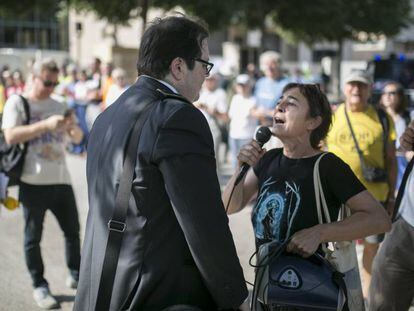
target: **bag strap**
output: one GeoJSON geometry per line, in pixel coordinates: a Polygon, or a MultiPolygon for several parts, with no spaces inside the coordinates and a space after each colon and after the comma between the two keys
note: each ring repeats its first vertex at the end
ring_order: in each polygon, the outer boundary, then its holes
{"type": "MultiPolygon", "coordinates": [[[[31,114],[30,113],[30,108],[29,104],[27,100],[24,96],[20,95],[19,96],[23,104],[23,106],[26,118],[24,125],[29,125],[30,123],[31,114]]],[[[29,144],[29,141],[26,141],[23,145],[23,149],[22,151],[23,157],[25,160],[25,156],[26,156],[29,144]]]]}
{"type": "Polygon", "coordinates": [[[28,125],[30,122],[30,108],[29,104],[27,100],[24,96],[20,95],[19,96],[23,104],[23,106],[25,113],[26,119],[24,125],[28,125]]]}
{"type": "MultiPolygon", "coordinates": [[[[324,193],[320,176],[320,172],[319,167],[321,159],[328,153],[322,153],[319,157],[315,163],[314,168],[313,177],[314,183],[315,197],[318,216],[318,220],[319,224],[324,224],[323,217],[325,218],[325,223],[332,223],[328,207],[324,193]]],[[[350,209],[345,205],[343,204],[340,209],[339,215],[339,219],[342,220],[351,215],[350,209]]],[[[324,252],[327,252],[328,250],[325,244],[322,244],[322,248],[324,252]]]]}
{"type": "Polygon", "coordinates": [[[405,170],[400,187],[399,188],[397,196],[393,213],[392,217],[392,221],[394,222],[398,213],[405,190],[407,181],[409,176],[413,169],[414,163],[414,157],[413,157],[408,164],[405,170]]]}
{"type": "Polygon", "coordinates": [[[322,207],[323,209],[324,215],[327,223],[330,223],[331,221],[330,217],[329,212],[327,209],[326,202],[320,178],[319,168],[319,164],[321,160],[327,153],[322,153],[319,157],[315,163],[314,168],[313,175],[314,187],[316,204],[318,216],[318,220],[319,224],[323,224],[322,207]]]}
{"type": "MultiPolygon", "coordinates": [[[[324,194],[320,177],[319,166],[319,164],[321,160],[327,153],[322,153],[319,157],[315,163],[314,167],[313,176],[315,195],[316,204],[319,224],[323,224],[324,223],[323,218],[324,215],[326,222],[327,223],[331,223],[330,215],[327,206],[324,194]],[[322,208],[323,210],[323,215],[322,213],[322,208]]],[[[321,246],[323,251],[326,253],[329,251],[325,243],[322,243],[321,246]]]]}
{"type": "Polygon", "coordinates": [[[123,234],[126,228],[126,219],[131,191],[132,182],[135,169],[137,149],[143,126],[149,114],[156,106],[155,101],[160,99],[143,104],[127,143],[127,150],[119,186],[115,201],[115,205],[112,217],[108,224],[109,231],[105,253],[95,309],[96,311],[109,310],[119,255],[122,242],[123,234]]]}
{"type": "MultiPolygon", "coordinates": [[[[388,120],[386,112],[382,109],[376,109],[383,131],[383,153],[384,159],[386,159],[389,131],[390,126],[389,125],[389,120],[388,120]]],[[[384,169],[386,169],[386,166],[387,162],[388,161],[384,160],[384,169]]]]}
{"type": "MultiPolygon", "coordinates": [[[[324,216],[327,223],[331,223],[331,220],[325,197],[323,190],[320,174],[319,165],[321,160],[327,153],[322,153],[317,160],[314,166],[313,178],[314,180],[315,196],[317,208],[319,224],[323,224],[322,211],[323,207],[324,216]]],[[[344,279],[344,274],[340,273],[334,269],[332,277],[333,282],[338,286],[344,296],[344,300],[340,310],[348,310],[348,303],[347,305],[348,298],[346,286],[344,279]]],[[[349,208],[342,204],[340,212],[340,217],[344,218],[350,215],[350,211],[349,208]]],[[[330,252],[325,243],[321,243],[322,250],[326,253],[330,252]]],[[[319,257],[323,259],[332,267],[330,263],[324,257],[319,255],[319,257]]]]}
{"type": "Polygon", "coordinates": [[[364,162],[363,154],[360,148],[358,143],[354,132],[350,121],[346,107],[347,106],[344,106],[344,110],[347,123],[349,129],[351,133],[352,137],[354,141],[355,146],[360,159],[361,164],[365,163],[364,162]]]}

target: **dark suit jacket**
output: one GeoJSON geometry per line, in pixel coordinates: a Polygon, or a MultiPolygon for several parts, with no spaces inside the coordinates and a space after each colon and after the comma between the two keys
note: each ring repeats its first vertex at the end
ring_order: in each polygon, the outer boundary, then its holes
{"type": "Polygon", "coordinates": [[[207,310],[237,308],[247,296],[243,275],[221,199],[219,184],[216,173],[213,142],[207,122],[201,112],[188,102],[163,96],[156,89],[171,93],[166,86],[153,79],[143,76],[98,117],[91,132],[88,145],[87,174],[89,201],[89,209],[82,255],[80,278],[74,310],[94,310],[108,233],[107,224],[113,212],[116,193],[121,174],[128,134],[132,128],[143,100],[154,99],[155,108],[147,119],[142,131],[137,152],[137,160],[127,218],[127,228],[124,234],[115,280],[110,310],[160,310],[173,304],[192,304],[207,310]]]}

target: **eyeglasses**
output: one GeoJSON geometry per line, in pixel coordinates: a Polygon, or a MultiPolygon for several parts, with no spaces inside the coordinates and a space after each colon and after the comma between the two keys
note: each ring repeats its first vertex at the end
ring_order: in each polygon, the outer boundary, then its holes
{"type": "Polygon", "coordinates": [[[206,74],[207,77],[209,75],[211,71],[214,66],[214,64],[199,58],[193,58],[193,60],[198,62],[202,63],[204,68],[205,68],[206,74]]]}
{"type": "Polygon", "coordinates": [[[397,95],[397,91],[391,91],[389,92],[383,92],[382,95],[392,96],[396,96],[397,95]]]}
{"type": "Polygon", "coordinates": [[[51,87],[55,87],[60,83],[56,81],[45,80],[41,80],[43,84],[43,86],[48,88],[51,87]]]}

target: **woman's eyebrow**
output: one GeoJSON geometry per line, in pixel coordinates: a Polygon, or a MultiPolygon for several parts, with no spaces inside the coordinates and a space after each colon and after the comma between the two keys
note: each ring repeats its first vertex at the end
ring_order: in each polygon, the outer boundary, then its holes
{"type": "Polygon", "coordinates": [[[299,100],[295,97],[291,95],[290,95],[288,96],[287,97],[287,98],[295,100],[297,102],[299,102],[299,100]]]}

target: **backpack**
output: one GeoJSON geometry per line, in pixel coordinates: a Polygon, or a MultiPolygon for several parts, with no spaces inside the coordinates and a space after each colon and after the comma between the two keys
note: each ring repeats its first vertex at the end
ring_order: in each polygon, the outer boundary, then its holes
{"type": "MultiPolygon", "coordinates": [[[[20,182],[20,178],[22,174],[24,162],[27,151],[28,146],[28,142],[10,145],[6,143],[3,131],[0,131],[0,172],[4,173],[9,179],[8,186],[18,185],[20,182]]],[[[22,96],[20,96],[23,104],[26,117],[25,121],[23,125],[28,125],[30,121],[30,110],[29,105],[26,99],[22,96]]]]}

